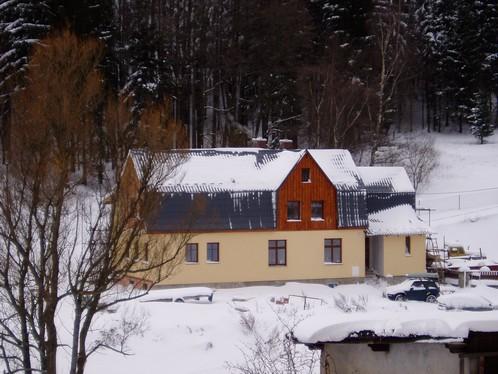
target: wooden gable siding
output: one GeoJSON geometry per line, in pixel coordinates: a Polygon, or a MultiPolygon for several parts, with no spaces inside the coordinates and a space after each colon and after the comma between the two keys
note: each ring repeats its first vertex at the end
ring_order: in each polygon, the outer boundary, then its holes
{"type": "Polygon", "coordinates": [[[277,230],[304,230],[327,229],[337,229],[337,194],[336,189],[318,165],[307,152],[289,174],[277,192],[277,230]],[[301,220],[297,222],[295,221],[287,221],[287,201],[299,201],[301,208],[301,220]],[[323,209],[324,221],[311,221],[311,201],[323,201],[324,205],[323,209]],[[302,182],[301,177],[301,171],[304,167],[310,169],[310,182],[306,183],[302,182]]]}

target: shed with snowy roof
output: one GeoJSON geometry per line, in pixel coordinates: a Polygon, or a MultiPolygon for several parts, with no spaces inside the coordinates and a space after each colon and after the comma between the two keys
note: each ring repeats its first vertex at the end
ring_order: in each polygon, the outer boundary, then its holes
{"type": "Polygon", "coordinates": [[[143,149],[131,150],[122,175],[131,179],[126,185],[140,185],[144,165],[152,165],[154,170],[153,192],[161,195],[156,210],[143,219],[146,235],[167,239],[170,234],[188,231],[194,236],[185,249],[185,260],[174,275],[166,280],[164,284],[239,283],[296,280],[326,280],[364,277],[369,268],[381,275],[388,274],[401,275],[425,270],[425,234],[427,227],[416,217],[414,209],[415,192],[403,168],[357,168],[348,150],[332,149],[310,150],[275,150],[255,148],[218,148],[178,150],[151,153],[143,149]],[[390,264],[399,262],[395,270],[390,264]],[[407,239],[410,246],[407,254],[407,239]]]}
{"type": "Polygon", "coordinates": [[[396,374],[401,372],[439,374],[454,373],[466,374],[483,373],[496,373],[498,369],[498,327],[496,311],[478,313],[461,311],[456,315],[449,315],[450,312],[436,309],[422,315],[418,312],[410,311],[400,312],[388,311],[365,313],[317,313],[298,324],[293,333],[296,342],[306,344],[311,348],[321,350],[321,373],[396,374]]]}

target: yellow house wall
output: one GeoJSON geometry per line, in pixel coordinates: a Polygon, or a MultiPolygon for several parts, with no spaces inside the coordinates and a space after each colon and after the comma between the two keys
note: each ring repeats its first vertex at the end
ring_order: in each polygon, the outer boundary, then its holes
{"type": "MultiPolygon", "coordinates": [[[[312,231],[222,232],[197,234],[189,242],[198,244],[198,263],[192,264],[181,262],[170,277],[160,284],[165,285],[211,283],[225,283],[292,280],[363,277],[365,273],[365,236],[363,230],[318,230],[312,231]],[[287,266],[268,266],[268,240],[287,240],[287,266]],[[325,238],[342,238],[342,264],[324,264],[324,242],[325,238]],[[207,254],[207,246],[208,242],[218,242],[220,246],[220,263],[208,263],[206,258],[207,254]],[[356,267],[356,275],[353,268],[356,267]]],[[[167,240],[166,234],[150,234],[154,235],[162,235],[167,240]]]]}
{"type": "Polygon", "coordinates": [[[426,235],[413,235],[411,238],[411,255],[405,255],[405,236],[384,236],[384,275],[391,275],[395,276],[427,271],[426,270],[425,236],[426,235]]]}

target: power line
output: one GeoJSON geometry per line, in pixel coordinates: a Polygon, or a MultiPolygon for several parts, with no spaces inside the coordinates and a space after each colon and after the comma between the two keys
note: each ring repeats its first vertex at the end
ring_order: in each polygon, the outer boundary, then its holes
{"type": "Polygon", "coordinates": [[[488,188],[476,189],[472,190],[450,191],[452,192],[443,192],[423,193],[417,193],[418,196],[423,195],[447,195],[456,194],[467,193],[478,192],[494,190],[498,190],[498,187],[490,187],[488,188]]]}

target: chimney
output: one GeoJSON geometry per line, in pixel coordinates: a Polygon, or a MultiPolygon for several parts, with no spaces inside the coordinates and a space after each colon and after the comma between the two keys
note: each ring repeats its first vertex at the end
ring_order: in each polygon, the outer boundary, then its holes
{"type": "Polygon", "coordinates": [[[280,139],[279,142],[279,149],[285,149],[289,150],[290,149],[294,149],[293,141],[290,139],[280,139]]]}
{"type": "Polygon", "coordinates": [[[258,148],[268,148],[267,145],[267,139],[263,138],[252,138],[250,144],[251,147],[258,148]]]}

